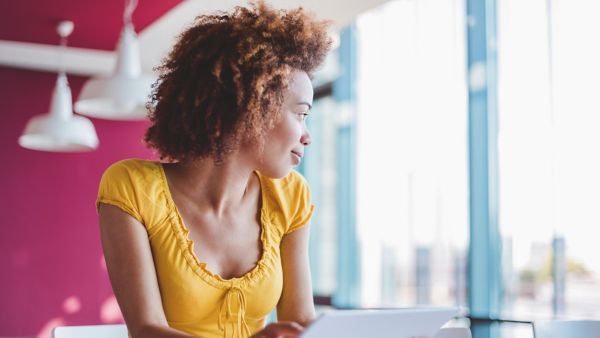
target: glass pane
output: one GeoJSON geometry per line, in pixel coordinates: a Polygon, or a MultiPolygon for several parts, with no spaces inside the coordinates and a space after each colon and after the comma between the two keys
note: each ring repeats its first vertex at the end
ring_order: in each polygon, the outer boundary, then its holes
{"type": "Polygon", "coordinates": [[[357,228],[361,252],[361,305],[370,307],[389,306],[411,306],[419,304],[452,305],[465,305],[465,265],[468,236],[466,97],[464,78],[464,10],[462,1],[421,1],[391,1],[360,16],[357,22],[358,36],[356,112],[357,116],[356,182],[357,194],[357,228]]]}
{"type": "Polygon", "coordinates": [[[307,124],[311,134],[312,144],[306,150],[302,170],[310,185],[313,202],[316,206],[311,222],[310,256],[313,281],[314,294],[331,296],[334,292],[336,287],[336,263],[337,259],[336,226],[336,167],[335,138],[337,125],[336,120],[339,104],[330,96],[329,96],[315,101],[307,124]]]}
{"type": "Polygon", "coordinates": [[[504,243],[503,258],[505,265],[505,311],[515,316],[531,318],[561,315],[572,317],[600,317],[600,262],[597,258],[600,252],[596,237],[590,235],[600,222],[600,141],[600,102],[596,99],[600,91],[600,46],[597,42],[600,25],[594,14],[600,12],[600,3],[592,1],[501,0],[499,4],[499,42],[500,192],[500,223],[504,243]]]}

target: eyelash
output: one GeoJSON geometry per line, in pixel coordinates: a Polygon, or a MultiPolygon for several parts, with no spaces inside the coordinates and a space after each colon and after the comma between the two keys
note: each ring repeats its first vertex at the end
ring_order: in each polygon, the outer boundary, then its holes
{"type": "Polygon", "coordinates": [[[306,120],[307,119],[309,114],[308,113],[304,113],[305,112],[301,113],[298,113],[298,115],[300,115],[302,120],[306,120]]]}

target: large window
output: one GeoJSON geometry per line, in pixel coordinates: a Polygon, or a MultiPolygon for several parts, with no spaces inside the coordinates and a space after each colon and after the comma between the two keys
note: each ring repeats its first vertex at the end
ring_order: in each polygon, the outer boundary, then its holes
{"type": "Polygon", "coordinates": [[[499,0],[499,128],[500,198],[500,226],[503,239],[504,283],[504,311],[512,316],[531,319],[550,316],[585,317],[600,318],[600,252],[597,239],[593,234],[600,224],[600,104],[597,98],[600,91],[600,44],[598,44],[600,3],[596,1],[499,0]]]}
{"type": "Polygon", "coordinates": [[[340,265],[351,259],[356,271],[356,286],[345,299],[345,305],[368,307],[430,305],[466,305],[466,256],[468,237],[468,216],[466,88],[464,78],[464,7],[462,1],[391,1],[360,16],[354,25],[352,40],[342,38],[342,46],[337,50],[339,63],[336,67],[338,74],[353,82],[352,98],[339,93],[335,87],[348,85],[335,82],[331,96],[317,101],[309,123],[315,144],[309,149],[302,169],[310,182],[317,207],[314,218],[311,250],[316,293],[335,293],[349,281],[339,277],[340,265]],[[350,249],[340,247],[340,232],[355,231],[356,245],[350,249]],[[344,162],[343,145],[351,147],[348,151],[353,160],[344,162]],[[352,194],[356,205],[337,203],[352,194]],[[351,130],[351,143],[344,139],[343,130],[351,130]],[[346,215],[350,215],[353,226],[349,230],[346,215]],[[354,43],[354,49],[345,48],[344,43],[354,43]],[[344,186],[352,186],[349,193],[344,186]]]}
{"type": "MultiPolygon", "coordinates": [[[[596,43],[600,22],[594,16],[600,12],[600,3],[592,1],[519,0],[497,0],[497,37],[489,36],[478,46],[465,46],[465,31],[483,22],[482,17],[466,17],[466,3],[482,5],[476,1],[403,0],[389,2],[360,16],[351,29],[345,30],[329,71],[331,89],[316,102],[310,124],[315,142],[302,167],[311,184],[316,204],[311,252],[316,293],[342,296],[345,305],[368,307],[428,305],[466,305],[466,265],[469,234],[469,211],[468,142],[468,116],[466,79],[466,52],[492,52],[484,61],[497,66],[498,93],[489,94],[490,105],[498,104],[498,178],[494,167],[483,180],[493,185],[492,200],[498,197],[498,220],[500,235],[496,241],[495,225],[490,220],[491,242],[473,251],[501,253],[498,276],[494,273],[480,291],[499,281],[502,297],[500,318],[530,321],[545,317],[600,318],[600,262],[595,230],[600,224],[600,101],[596,100],[600,89],[600,44],[596,43]]],[[[487,79],[485,66],[473,69],[468,79],[481,90],[496,79],[493,71],[487,79]]],[[[506,336],[532,337],[531,326],[503,324],[501,332],[506,336]]],[[[478,213],[496,220],[496,209],[478,213]]],[[[495,125],[482,133],[495,138],[495,125]]],[[[477,29],[492,33],[494,29],[481,24],[477,29]]],[[[494,120],[494,112],[483,112],[494,120]]],[[[497,315],[493,310],[482,316],[497,315]]],[[[495,156],[495,148],[486,153],[495,156]]]]}

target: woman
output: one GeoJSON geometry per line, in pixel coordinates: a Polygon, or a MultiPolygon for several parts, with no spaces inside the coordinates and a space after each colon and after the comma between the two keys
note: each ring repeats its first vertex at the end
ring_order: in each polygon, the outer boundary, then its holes
{"type": "Polygon", "coordinates": [[[313,210],[306,181],[291,168],[300,163],[305,148],[311,141],[305,122],[312,104],[313,92],[309,76],[323,60],[330,46],[326,22],[315,21],[300,9],[285,11],[273,10],[262,2],[247,8],[237,7],[232,13],[198,17],[195,23],[185,31],[159,70],[161,74],[150,105],[151,125],[144,140],[158,152],[165,163],[140,160],[124,160],[110,166],[102,177],[97,201],[103,248],[113,289],[132,337],[295,337],[315,317],[307,253],[309,221],[313,210]],[[265,326],[265,318],[276,306],[278,322],[265,326]]]}

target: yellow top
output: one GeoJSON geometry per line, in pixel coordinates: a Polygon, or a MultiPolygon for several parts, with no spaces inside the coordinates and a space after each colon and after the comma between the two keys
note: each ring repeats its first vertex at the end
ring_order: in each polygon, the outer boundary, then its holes
{"type": "Polygon", "coordinates": [[[266,317],[276,306],[282,291],[283,278],[280,255],[280,244],[283,236],[305,225],[310,218],[314,208],[310,201],[310,192],[303,177],[294,171],[282,179],[273,179],[256,172],[260,182],[262,195],[261,228],[262,255],[255,267],[243,276],[226,280],[208,270],[205,263],[199,261],[193,250],[193,242],[188,239],[188,231],[170,194],[163,167],[160,162],[132,159],[116,162],[106,170],[101,179],[96,205],[103,203],[115,205],[135,218],[145,226],[152,252],[164,311],[170,327],[204,338],[223,337],[247,337],[264,327],[266,317]]]}

